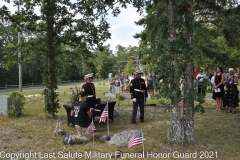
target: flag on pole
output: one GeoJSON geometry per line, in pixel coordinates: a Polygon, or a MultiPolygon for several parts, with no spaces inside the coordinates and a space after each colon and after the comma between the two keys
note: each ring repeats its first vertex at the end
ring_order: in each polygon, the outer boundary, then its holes
{"type": "Polygon", "coordinates": [[[132,148],[130,147],[135,146],[143,143],[143,138],[141,130],[140,130],[136,132],[135,131],[134,135],[131,136],[128,143],[128,148],[132,148]]]}
{"type": "Polygon", "coordinates": [[[100,118],[99,123],[102,122],[104,122],[105,124],[106,119],[108,116],[108,102],[106,106],[104,109],[100,118]]]}
{"type": "Polygon", "coordinates": [[[60,118],[58,118],[58,120],[56,124],[55,131],[56,132],[57,132],[62,124],[62,122],[60,118]]]}
{"type": "Polygon", "coordinates": [[[93,120],[86,130],[85,134],[91,134],[96,130],[93,120]]]}

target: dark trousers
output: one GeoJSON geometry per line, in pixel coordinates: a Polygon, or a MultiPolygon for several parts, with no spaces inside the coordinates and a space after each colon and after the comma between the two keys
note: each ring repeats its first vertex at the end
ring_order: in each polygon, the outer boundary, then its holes
{"type": "Polygon", "coordinates": [[[202,86],[203,85],[198,85],[198,93],[203,94],[201,95],[205,95],[205,91],[202,86]]]}
{"type": "MultiPolygon", "coordinates": [[[[94,120],[95,116],[94,114],[96,113],[92,112],[92,117],[91,116],[88,120],[89,124],[90,125],[92,121],[92,118],[93,118],[94,120]]],[[[90,108],[95,108],[95,106],[90,106],[90,108]]]]}
{"type": "Polygon", "coordinates": [[[138,107],[139,105],[140,111],[140,121],[143,122],[144,120],[144,101],[136,101],[138,102],[133,102],[133,108],[131,121],[132,123],[136,123],[136,119],[138,107]]]}

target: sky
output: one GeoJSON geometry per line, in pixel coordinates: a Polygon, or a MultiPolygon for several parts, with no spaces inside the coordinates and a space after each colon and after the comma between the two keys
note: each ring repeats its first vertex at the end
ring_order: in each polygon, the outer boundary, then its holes
{"type": "Polygon", "coordinates": [[[120,44],[121,45],[125,47],[128,47],[129,45],[134,46],[138,46],[138,44],[139,40],[132,37],[137,33],[140,33],[143,29],[143,27],[141,26],[137,26],[134,22],[134,21],[138,21],[142,17],[137,13],[136,9],[129,5],[127,8],[128,9],[122,9],[121,13],[116,17],[109,15],[107,21],[110,25],[110,30],[109,30],[112,35],[111,34],[111,39],[108,40],[104,43],[105,45],[110,44],[112,50],[114,51],[116,46],[120,44]]]}
{"type": "MultiPolygon", "coordinates": [[[[142,26],[138,26],[133,22],[135,21],[137,21],[142,18],[141,17],[138,12],[137,14],[136,8],[135,8],[128,4],[127,9],[122,9],[120,14],[116,17],[113,17],[110,13],[107,17],[107,21],[110,25],[110,29],[109,30],[111,34],[111,39],[108,40],[103,44],[106,45],[110,44],[110,49],[114,51],[115,51],[116,46],[120,44],[121,45],[125,47],[128,47],[129,45],[134,46],[138,46],[139,40],[132,37],[137,33],[140,33],[143,29],[143,27],[142,26]]],[[[17,10],[17,6],[13,6],[13,4],[5,3],[6,2],[1,2],[0,6],[1,8],[3,4],[7,6],[11,11],[15,11],[17,10]]]]}

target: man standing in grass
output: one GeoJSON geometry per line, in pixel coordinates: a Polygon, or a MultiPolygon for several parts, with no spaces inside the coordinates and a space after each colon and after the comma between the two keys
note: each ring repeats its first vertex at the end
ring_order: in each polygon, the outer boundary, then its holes
{"type": "Polygon", "coordinates": [[[130,85],[130,91],[131,97],[133,100],[133,107],[132,114],[131,123],[135,124],[136,123],[136,119],[138,107],[139,105],[140,111],[140,122],[144,122],[144,102],[148,96],[146,86],[144,79],[141,78],[141,75],[143,72],[139,70],[140,71],[136,71],[136,78],[132,79],[130,85]]]}
{"type": "Polygon", "coordinates": [[[92,116],[92,112],[93,108],[90,108],[88,104],[87,102],[86,104],[87,96],[86,92],[81,91],[79,95],[79,101],[75,102],[72,108],[71,112],[71,116],[74,116],[75,123],[75,127],[78,133],[78,135],[74,135],[66,134],[66,135],[63,139],[63,144],[72,144],[76,143],[87,142],[91,140],[91,134],[86,134],[87,127],[89,126],[89,122],[88,121],[91,116],[92,116]]]}

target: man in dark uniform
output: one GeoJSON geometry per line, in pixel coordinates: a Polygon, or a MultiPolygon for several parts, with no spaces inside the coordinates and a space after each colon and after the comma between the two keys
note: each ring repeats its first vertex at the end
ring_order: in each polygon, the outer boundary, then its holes
{"type": "Polygon", "coordinates": [[[137,114],[138,106],[140,107],[140,121],[143,122],[144,122],[144,102],[148,96],[146,86],[144,79],[141,78],[141,75],[143,72],[139,70],[139,71],[134,72],[136,73],[136,77],[135,78],[131,80],[130,87],[130,93],[133,100],[133,108],[131,120],[131,123],[136,123],[136,118],[137,114]]]}
{"type": "Polygon", "coordinates": [[[86,104],[87,96],[86,92],[80,92],[79,97],[79,101],[75,102],[71,109],[71,116],[74,116],[75,123],[75,127],[78,133],[78,135],[74,135],[66,134],[66,135],[63,139],[63,144],[72,144],[77,143],[86,142],[91,140],[91,134],[86,134],[86,130],[89,125],[88,120],[92,115],[92,112],[93,108],[90,108],[88,104],[87,102],[86,104]]]}
{"type": "MultiPolygon", "coordinates": [[[[89,104],[90,108],[95,108],[96,103],[97,105],[96,96],[95,87],[93,83],[92,84],[93,78],[93,73],[89,73],[91,74],[88,74],[84,76],[86,83],[84,83],[82,87],[82,91],[86,93],[87,94],[87,98],[86,102],[89,104]]],[[[90,116],[89,120],[89,124],[91,123],[92,119],[90,116]]]]}

